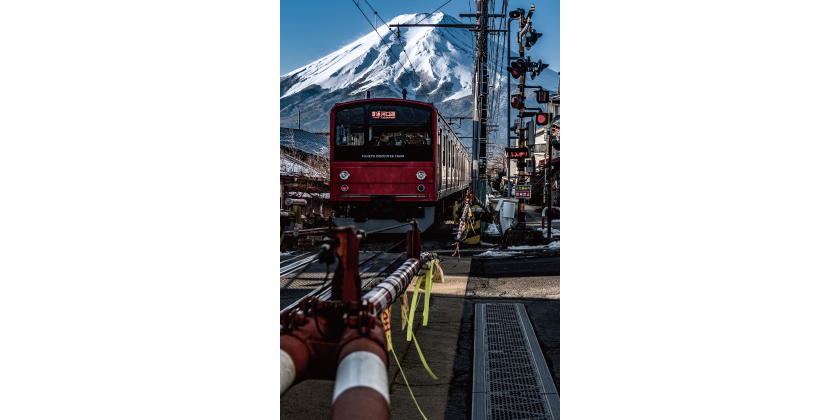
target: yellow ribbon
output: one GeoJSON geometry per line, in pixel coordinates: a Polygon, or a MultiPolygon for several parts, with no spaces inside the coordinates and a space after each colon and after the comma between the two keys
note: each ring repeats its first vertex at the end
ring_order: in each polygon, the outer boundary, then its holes
{"type": "Polygon", "coordinates": [[[427,284],[426,308],[424,311],[424,325],[426,325],[427,319],[427,312],[429,304],[429,299],[432,283],[431,278],[433,269],[426,272],[426,277],[419,276],[412,298],[412,303],[409,315],[407,341],[411,341],[413,339],[422,363],[429,374],[435,379],[437,378],[429,367],[423,355],[416,337],[413,333],[413,320],[416,309],[419,294],[422,290],[423,283],[427,284]],[[423,282],[426,278],[428,281],[423,282]]]}
{"type": "MultiPolygon", "coordinates": [[[[425,416],[419,406],[407,381],[407,379],[402,369],[397,356],[394,351],[393,347],[391,345],[390,341],[390,337],[388,337],[388,344],[400,371],[400,372],[413,399],[417,408],[424,420],[427,420],[425,416]]],[[[415,342],[416,344],[416,339],[415,342]]]]}

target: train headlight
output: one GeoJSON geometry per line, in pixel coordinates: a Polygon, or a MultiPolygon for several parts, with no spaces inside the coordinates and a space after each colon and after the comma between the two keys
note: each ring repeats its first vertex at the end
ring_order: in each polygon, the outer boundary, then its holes
{"type": "Polygon", "coordinates": [[[423,171],[419,171],[416,173],[416,177],[417,179],[422,181],[423,180],[426,178],[426,173],[423,171]]]}
{"type": "Polygon", "coordinates": [[[419,186],[418,184],[417,190],[420,192],[424,192],[425,190],[425,189],[424,185],[420,184],[419,186]]]}
{"type": "Polygon", "coordinates": [[[342,192],[347,192],[349,189],[349,187],[345,184],[340,187],[340,188],[342,192]]]}
{"type": "Polygon", "coordinates": [[[341,171],[339,175],[340,179],[342,180],[346,180],[349,178],[350,174],[346,171],[341,171]]]}

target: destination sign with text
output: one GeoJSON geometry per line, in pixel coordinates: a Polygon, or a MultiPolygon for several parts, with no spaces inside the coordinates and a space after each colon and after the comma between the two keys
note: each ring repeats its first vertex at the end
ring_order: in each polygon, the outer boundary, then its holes
{"type": "Polygon", "coordinates": [[[517,148],[506,148],[505,151],[508,159],[517,159],[530,158],[531,156],[528,147],[519,147],[517,148]]]}

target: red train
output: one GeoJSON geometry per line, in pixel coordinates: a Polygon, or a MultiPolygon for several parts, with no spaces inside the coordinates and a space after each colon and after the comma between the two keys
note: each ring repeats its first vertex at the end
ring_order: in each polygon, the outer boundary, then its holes
{"type": "MultiPolygon", "coordinates": [[[[371,231],[416,218],[422,231],[428,228],[439,214],[456,201],[463,199],[470,184],[470,156],[453,129],[431,104],[409,100],[380,98],[355,101],[337,104],[330,110],[330,200],[336,213],[335,223],[339,226],[354,225],[358,228],[371,231]]],[[[405,233],[405,227],[383,232],[388,233],[405,233]]]]}

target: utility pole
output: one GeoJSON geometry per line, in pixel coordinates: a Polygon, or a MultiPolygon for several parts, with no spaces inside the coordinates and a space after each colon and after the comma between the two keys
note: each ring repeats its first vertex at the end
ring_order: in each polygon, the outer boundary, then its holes
{"type": "Polygon", "coordinates": [[[506,16],[501,14],[489,14],[488,9],[488,0],[476,0],[476,14],[460,14],[459,17],[476,17],[476,24],[395,24],[390,26],[399,27],[423,26],[464,28],[476,32],[477,40],[476,46],[477,50],[474,65],[475,75],[473,81],[474,98],[473,109],[473,121],[471,154],[472,158],[470,168],[472,179],[471,189],[482,202],[485,198],[484,183],[480,182],[486,175],[486,161],[487,117],[488,79],[487,52],[488,32],[509,32],[505,30],[488,29],[491,18],[501,18],[506,16]]]}
{"type": "Polygon", "coordinates": [[[301,113],[299,109],[298,114],[298,128],[300,131],[301,125],[301,113]]]}

